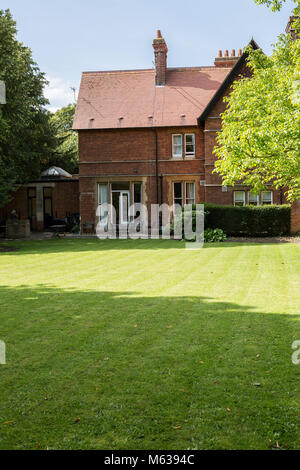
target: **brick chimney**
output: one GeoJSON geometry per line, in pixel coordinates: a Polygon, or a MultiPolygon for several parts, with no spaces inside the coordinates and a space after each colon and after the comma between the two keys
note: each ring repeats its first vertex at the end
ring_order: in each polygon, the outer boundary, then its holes
{"type": "Polygon", "coordinates": [[[241,49],[238,51],[238,55],[237,55],[235,50],[233,49],[230,56],[228,49],[224,51],[224,56],[222,50],[219,51],[218,56],[215,60],[215,61],[214,65],[219,68],[231,68],[235,65],[242,55],[242,53],[243,53],[241,49]]]}
{"type": "Polygon", "coordinates": [[[293,26],[294,21],[297,19],[297,16],[291,16],[289,19],[286,29],[286,34],[291,36],[292,39],[295,40],[297,39],[297,35],[294,27],[293,26]]]}
{"type": "Polygon", "coordinates": [[[164,86],[166,82],[167,58],[168,49],[164,39],[161,34],[160,30],[158,30],[157,35],[153,42],[153,45],[155,57],[155,82],[157,86],[164,86]]]}

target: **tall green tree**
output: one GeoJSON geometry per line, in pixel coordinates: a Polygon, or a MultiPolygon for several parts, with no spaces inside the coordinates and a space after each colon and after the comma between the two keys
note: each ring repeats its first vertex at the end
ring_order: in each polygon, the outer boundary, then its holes
{"type": "MultiPolygon", "coordinates": [[[[222,116],[222,132],[218,133],[217,138],[218,145],[215,150],[218,159],[214,169],[223,177],[224,184],[233,185],[241,182],[252,188],[256,192],[265,188],[267,184],[272,184],[277,188],[285,188],[288,199],[292,201],[300,197],[300,100],[299,92],[300,84],[300,39],[293,40],[288,36],[282,35],[275,46],[272,56],[268,57],[259,50],[255,51],[249,49],[249,66],[253,72],[252,78],[246,78],[238,80],[234,83],[232,94],[225,100],[229,103],[227,109],[222,116]]],[[[278,1],[256,0],[257,3],[265,3],[278,9],[283,2],[278,1]]]]}
{"type": "Polygon", "coordinates": [[[47,82],[45,76],[39,69],[37,65],[33,60],[31,50],[16,39],[16,24],[9,10],[0,10],[0,80],[4,81],[6,86],[6,104],[0,104],[0,206],[4,206],[10,197],[10,192],[16,189],[18,184],[26,182],[30,177],[38,176],[55,143],[55,138],[50,123],[50,114],[45,107],[48,103],[43,94],[43,90],[47,82]]]}
{"type": "MultiPolygon", "coordinates": [[[[289,0],[254,0],[258,5],[262,4],[266,5],[274,11],[278,11],[282,8],[283,4],[287,2],[289,0]]],[[[299,7],[300,3],[299,0],[292,0],[295,4],[295,10],[294,8],[293,14],[296,15],[300,13],[300,11],[299,7]]]]}
{"type": "Polygon", "coordinates": [[[78,172],[78,136],[76,132],[72,130],[75,113],[76,104],[74,103],[60,109],[51,116],[51,126],[57,140],[57,144],[48,162],[48,166],[54,165],[60,167],[73,174],[78,172]]]}

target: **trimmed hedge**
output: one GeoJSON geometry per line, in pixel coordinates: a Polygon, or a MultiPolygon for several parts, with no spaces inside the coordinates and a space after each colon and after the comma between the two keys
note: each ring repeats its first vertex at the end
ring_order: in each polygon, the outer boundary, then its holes
{"type": "Polygon", "coordinates": [[[290,233],[291,206],[287,205],[251,206],[236,207],[232,206],[220,206],[209,204],[205,204],[205,228],[209,228],[213,229],[218,228],[223,230],[227,235],[236,236],[277,236],[290,233]]]}

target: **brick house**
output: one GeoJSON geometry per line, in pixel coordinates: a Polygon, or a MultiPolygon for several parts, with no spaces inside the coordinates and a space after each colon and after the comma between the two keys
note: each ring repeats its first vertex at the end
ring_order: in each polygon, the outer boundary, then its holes
{"type": "MultiPolygon", "coordinates": [[[[154,203],[209,203],[238,205],[251,204],[279,204],[283,202],[282,193],[270,189],[255,197],[245,186],[224,187],[219,176],[213,173],[215,158],[213,151],[216,141],[216,133],[221,127],[220,115],[225,109],[224,96],[230,92],[232,82],[240,75],[246,75],[250,72],[246,64],[247,54],[240,50],[238,54],[219,51],[213,66],[199,67],[167,68],[168,47],[159,30],[153,42],[155,61],[155,69],[93,72],[83,72],[73,128],[79,132],[79,182],[81,226],[97,223],[96,211],[99,204],[107,202],[114,204],[119,224],[129,222],[128,206],[141,201],[149,206],[154,203]]],[[[253,39],[250,44],[254,48],[259,48],[253,39]]]]}
{"type": "Polygon", "coordinates": [[[31,230],[36,231],[42,231],[52,224],[52,218],[65,219],[69,214],[79,214],[79,183],[77,175],[71,175],[62,169],[57,167],[51,167],[43,173],[39,179],[29,181],[27,184],[19,188],[13,195],[13,199],[4,207],[0,209],[0,226],[4,226],[6,221],[10,218],[11,211],[15,210],[20,220],[29,220],[31,230]]]}

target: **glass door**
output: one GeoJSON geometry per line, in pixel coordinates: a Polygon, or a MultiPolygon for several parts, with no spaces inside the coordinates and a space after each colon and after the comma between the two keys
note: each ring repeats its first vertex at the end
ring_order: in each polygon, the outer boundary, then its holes
{"type": "Polygon", "coordinates": [[[121,191],[120,198],[121,218],[121,224],[128,224],[129,220],[129,208],[130,192],[128,191],[121,191]]]}
{"type": "Polygon", "coordinates": [[[114,219],[111,223],[118,225],[127,225],[129,221],[130,194],[130,191],[125,190],[127,191],[121,190],[123,191],[112,191],[112,206],[114,207],[115,211],[115,217],[112,218],[114,219]]]}

